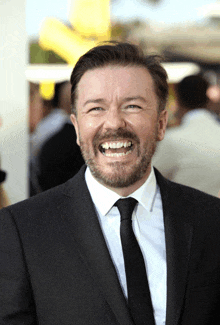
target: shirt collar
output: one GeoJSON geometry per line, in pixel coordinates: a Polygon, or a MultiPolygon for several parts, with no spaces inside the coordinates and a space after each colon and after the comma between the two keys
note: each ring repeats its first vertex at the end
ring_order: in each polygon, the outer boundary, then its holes
{"type": "MultiPolygon", "coordinates": [[[[93,201],[96,207],[101,213],[102,215],[106,215],[115,203],[121,196],[106,187],[100,183],[93,177],[89,168],[87,167],[85,175],[86,182],[91,195],[93,201]]],[[[135,198],[147,211],[151,211],[153,207],[157,187],[155,173],[152,167],[150,174],[148,178],[143,185],[130,195],[128,196],[135,198]]]]}

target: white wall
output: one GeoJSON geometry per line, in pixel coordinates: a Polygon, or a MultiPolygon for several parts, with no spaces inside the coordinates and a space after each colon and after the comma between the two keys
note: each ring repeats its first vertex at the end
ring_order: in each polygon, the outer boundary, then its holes
{"type": "Polygon", "coordinates": [[[28,136],[27,119],[28,113],[27,90],[27,83],[25,77],[25,72],[27,61],[27,37],[25,29],[25,0],[0,0],[0,114],[3,124],[0,130],[0,165],[3,170],[7,171],[8,175],[7,180],[4,184],[5,189],[12,204],[26,198],[28,193],[27,182],[27,166],[28,144],[28,136]]]}

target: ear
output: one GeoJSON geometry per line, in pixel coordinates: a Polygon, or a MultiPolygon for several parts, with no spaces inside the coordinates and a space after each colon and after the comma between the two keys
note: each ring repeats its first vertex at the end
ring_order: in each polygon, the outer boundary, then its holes
{"type": "Polygon", "coordinates": [[[79,137],[79,130],[78,126],[77,117],[76,118],[75,114],[71,114],[70,117],[71,121],[75,128],[77,138],[76,141],[79,146],[80,146],[79,137]]]}
{"type": "Polygon", "coordinates": [[[159,113],[158,120],[158,130],[157,141],[162,141],[164,138],[167,124],[168,120],[168,111],[165,109],[159,113]]]}

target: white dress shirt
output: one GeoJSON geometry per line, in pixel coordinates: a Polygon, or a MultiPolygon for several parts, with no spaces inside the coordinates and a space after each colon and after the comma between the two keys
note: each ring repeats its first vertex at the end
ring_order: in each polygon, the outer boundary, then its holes
{"type": "MultiPolygon", "coordinates": [[[[162,204],[160,192],[153,169],[152,169],[147,181],[137,190],[128,196],[135,198],[139,202],[135,208],[132,217],[133,229],[140,246],[145,262],[153,307],[156,325],[164,325],[166,314],[166,280],[167,276],[166,263],[165,238],[162,204]]],[[[127,297],[127,289],[123,255],[120,237],[120,215],[117,207],[114,207],[115,202],[121,198],[118,194],[99,183],[92,175],[88,167],[85,176],[87,185],[96,208],[100,224],[109,250],[118,275],[121,286],[125,296],[127,297]]]]}

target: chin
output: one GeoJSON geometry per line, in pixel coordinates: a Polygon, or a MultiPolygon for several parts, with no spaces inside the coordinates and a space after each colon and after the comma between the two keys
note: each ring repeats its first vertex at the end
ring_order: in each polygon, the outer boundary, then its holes
{"type": "Polygon", "coordinates": [[[142,166],[139,165],[131,168],[127,168],[119,163],[114,163],[110,171],[105,171],[97,168],[93,166],[89,166],[91,171],[93,175],[99,182],[108,187],[119,188],[123,188],[128,187],[134,184],[141,179],[146,175],[149,168],[149,163],[142,166]]]}

